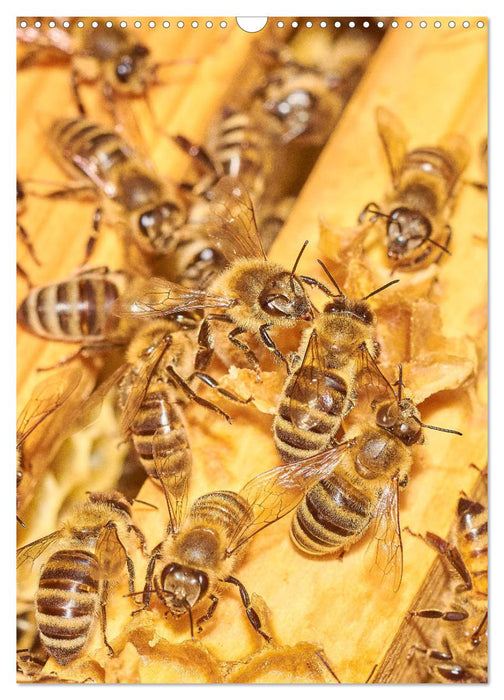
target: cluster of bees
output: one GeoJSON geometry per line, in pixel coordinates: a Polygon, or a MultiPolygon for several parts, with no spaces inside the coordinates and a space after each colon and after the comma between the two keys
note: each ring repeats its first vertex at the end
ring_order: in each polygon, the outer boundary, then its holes
{"type": "MultiPolygon", "coordinates": [[[[30,198],[89,199],[97,203],[81,266],[73,276],[36,287],[24,265],[17,270],[29,288],[16,313],[19,327],[44,339],[79,344],[78,350],[57,363],[38,383],[17,421],[18,522],[24,527],[38,485],[34,459],[48,450],[47,442],[68,437],[90,422],[103,402],[113,397],[121,437],[129,442],[134,459],[163,497],[165,512],[156,516],[169,524],[161,541],[152,549],[136,515],[135,496],[125,478],[72,504],[58,529],[18,548],[18,576],[31,567],[38,572],[32,608],[37,642],[17,652],[20,678],[33,682],[65,680],[63,669],[83,657],[99,627],[102,649],[113,658],[115,642],[107,636],[107,607],[125,575],[132,622],[149,614],[187,621],[186,634],[193,640],[219,617],[218,604],[231,586],[237,588],[246,618],[267,650],[276,645],[262,602],[236,577],[253,539],[290,513],[290,537],[300,556],[340,558],[365,537],[371,541],[374,566],[397,592],[403,573],[403,536],[399,518],[400,493],[407,487],[417,445],[423,445],[426,429],[461,436],[457,428],[427,424],[407,392],[402,366],[390,377],[383,367],[374,297],[386,298],[402,280],[392,279],[359,295],[342,289],[337,279],[347,249],[355,251],[371,235],[383,249],[390,274],[411,276],[450,264],[452,235],[451,218],[470,153],[463,136],[451,136],[432,146],[410,148],[402,122],[384,106],[376,114],[378,130],[390,168],[390,187],[380,201],[366,204],[340,251],[317,261],[319,274],[299,274],[309,240],[286,266],[266,256],[314,163],[342,114],[385,31],[326,32],[317,65],[303,59],[295,36],[260,47],[260,78],[241,88],[209,126],[207,140],[199,145],[180,133],[168,137],[192,162],[193,178],[183,183],[160,176],[129,134],[123,116],[131,99],[149,100],[162,87],[149,48],[115,23],[79,28],[74,24],[36,27],[31,19],[18,29],[20,72],[42,62],[65,64],[76,114],[54,120],[48,130],[51,155],[70,179],[62,186],[41,185],[20,172],[18,186],[18,231],[35,265],[40,264],[38,247],[22,220],[30,198]],[[188,508],[193,458],[188,407],[193,403],[208,421],[233,421],[232,409],[260,412],[257,399],[267,378],[277,383],[271,396],[272,434],[280,465],[256,474],[238,490],[219,489],[199,495],[188,508]],[[112,224],[124,249],[124,269],[93,266],[104,226],[112,224]],[[92,119],[81,93],[82,83],[90,83],[99,91],[112,126],[92,119]],[[90,393],[81,378],[85,363],[101,367],[100,380],[90,393]],[[44,673],[48,656],[61,672],[44,673]]],[[[410,618],[439,618],[444,626],[433,644],[411,646],[410,655],[420,657],[431,680],[480,683],[487,681],[487,505],[464,494],[457,505],[458,528],[452,542],[430,532],[421,538],[444,558],[460,580],[446,609],[413,609],[410,618]]],[[[339,679],[322,652],[315,652],[333,681],[339,679]]]]}

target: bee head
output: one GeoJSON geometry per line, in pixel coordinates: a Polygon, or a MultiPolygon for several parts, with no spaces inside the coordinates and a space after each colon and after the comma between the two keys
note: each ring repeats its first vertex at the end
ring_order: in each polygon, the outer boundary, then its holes
{"type": "Polygon", "coordinates": [[[389,402],[381,405],[376,414],[376,424],[401,440],[407,446],[423,442],[422,426],[419,411],[409,399],[401,399],[403,400],[389,402]]]}
{"type": "Polygon", "coordinates": [[[114,69],[115,78],[120,86],[128,86],[129,89],[134,86],[135,81],[139,81],[140,89],[144,89],[144,81],[140,77],[143,70],[146,58],[149,54],[149,50],[144,46],[140,44],[135,44],[127,54],[121,55],[114,69]]]}
{"type": "Polygon", "coordinates": [[[309,300],[301,282],[297,277],[286,271],[272,276],[264,286],[259,296],[259,305],[264,312],[274,318],[282,318],[313,320],[313,311],[309,300]]]}
{"type": "Polygon", "coordinates": [[[203,571],[183,566],[172,562],[165,567],[161,574],[161,597],[171,612],[175,617],[179,617],[186,613],[191,608],[202,598],[208,589],[209,584],[208,577],[203,571]]]}
{"type": "Polygon", "coordinates": [[[165,252],[173,240],[173,233],[184,225],[186,218],[185,214],[177,203],[173,201],[164,201],[154,207],[141,213],[138,220],[138,230],[141,237],[151,248],[160,253],[165,252]]]}
{"type": "Polygon", "coordinates": [[[367,325],[372,325],[375,321],[375,316],[369,305],[363,300],[352,300],[343,295],[337,295],[324,308],[324,313],[339,315],[341,314],[353,317],[367,325]]]}
{"type": "Polygon", "coordinates": [[[429,219],[418,210],[411,209],[404,207],[398,207],[391,212],[387,219],[388,257],[398,259],[419,246],[431,237],[432,227],[429,219]]]}

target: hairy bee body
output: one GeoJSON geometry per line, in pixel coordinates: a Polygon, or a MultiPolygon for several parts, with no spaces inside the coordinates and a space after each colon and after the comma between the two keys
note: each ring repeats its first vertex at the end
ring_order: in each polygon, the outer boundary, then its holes
{"type": "Polygon", "coordinates": [[[154,171],[140,158],[124,139],[114,131],[83,118],[58,119],[51,127],[51,140],[55,156],[60,165],[74,178],[82,180],[83,176],[107,199],[117,204],[120,218],[126,223],[137,244],[146,252],[152,254],[171,252],[175,244],[175,233],[186,221],[186,205],[173,186],[161,181],[154,171]]]}
{"type": "MultiPolygon", "coordinates": [[[[61,529],[18,550],[17,557],[19,566],[46,553],[38,584],[35,615],[42,642],[51,656],[61,665],[67,665],[78,657],[89,642],[97,621],[104,613],[109,583],[116,581],[123,569],[127,564],[130,590],[134,590],[134,567],[128,553],[132,545],[133,530],[141,545],[145,545],[140,531],[132,524],[130,503],[118,492],[90,494],[87,501],[75,507],[61,529]]],[[[105,621],[102,617],[105,644],[105,621]]]]}
{"type": "Polygon", "coordinates": [[[376,507],[382,492],[393,476],[400,474],[400,480],[408,474],[412,460],[410,453],[401,441],[388,435],[381,429],[368,427],[356,440],[347,457],[333,474],[312,487],[298,507],[291,524],[291,537],[297,547],[309,555],[342,554],[363,536],[375,517],[376,507]]]}
{"type": "Polygon", "coordinates": [[[112,335],[118,326],[119,320],[110,313],[112,304],[120,295],[125,285],[124,277],[119,273],[97,273],[89,272],[43,286],[32,288],[18,309],[17,320],[23,328],[37,335],[51,340],[69,342],[99,343],[112,335]]]}

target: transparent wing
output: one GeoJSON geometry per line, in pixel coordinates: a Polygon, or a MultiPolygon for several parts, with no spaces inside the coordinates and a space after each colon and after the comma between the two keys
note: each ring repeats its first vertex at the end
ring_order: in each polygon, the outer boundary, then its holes
{"type": "MultiPolygon", "coordinates": [[[[301,366],[295,371],[291,391],[290,389],[289,412],[293,424],[303,430],[309,430],[318,426],[322,421],[327,422],[327,415],[334,403],[333,394],[334,382],[338,379],[327,376],[324,356],[320,349],[317,331],[313,330],[309,340],[301,366]]],[[[343,381],[342,387],[346,394],[346,385],[343,381]]]]}
{"type": "Polygon", "coordinates": [[[103,528],[98,538],[95,549],[95,553],[99,561],[101,572],[101,576],[105,579],[117,577],[125,567],[126,561],[126,554],[124,546],[119,538],[116,527],[112,525],[103,528]]]}
{"type": "Polygon", "coordinates": [[[50,415],[60,407],[78,386],[81,379],[81,371],[74,367],[52,374],[43,381],[36,385],[27,404],[21,412],[17,420],[16,431],[16,447],[19,448],[30,434],[50,415]]]}
{"type": "Polygon", "coordinates": [[[165,441],[162,433],[159,429],[154,433],[153,443],[154,468],[164,493],[170,520],[170,528],[172,533],[178,532],[186,513],[188,492],[190,473],[190,469],[182,471],[179,469],[174,469],[170,455],[166,456],[165,441]]]}
{"type": "Polygon", "coordinates": [[[248,482],[240,492],[241,496],[248,502],[249,506],[246,513],[231,536],[227,551],[228,556],[261,530],[279,520],[295,508],[310,488],[333,472],[353,444],[349,441],[311,457],[274,468],[261,474],[248,482]]]}
{"type": "Polygon", "coordinates": [[[189,289],[173,282],[162,279],[155,278],[148,281],[144,281],[132,287],[131,291],[126,293],[112,305],[112,314],[128,318],[157,318],[169,315],[185,313],[196,309],[215,308],[228,308],[234,304],[234,300],[209,293],[203,290],[189,289]]]}
{"type": "Polygon", "coordinates": [[[377,124],[378,132],[383,144],[388,161],[394,186],[397,188],[404,158],[407,152],[407,145],[409,137],[402,123],[394,114],[384,107],[378,107],[376,111],[377,124]]]}
{"type": "Polygon", "coordinates": [[[252,201],[245,186],[239,179],[229,176],[225,176],[219,180],[209,193],[210,202],[208,226],[205,227],[205,233],[215,241],[217,247],[228,261],[232,261],[237,257],[266,259],[266,257],[257,228],[252,201]]]}
{"type": "Polygon", "coordinates": [[[24,565],[29,561],[33,562],[54,542],[61,536],[63,530],[59,530],[23,546],[18,549],[16,555],[16,568],[19,568],[24,565]]]}
{"type": "Polygon", "coordinates": [[[396,402],[397,398],[393,387],[365,346],[359,349],[356,376],[356,407],[353,412],[355,418],[364,421],[370,421],[374,422],[374,414],[377,405],[382,402],[388,400],[396,402]]]}
{"type": "Polygon", "coordinates": [[[128,394],[121,417],[120,428],[123,433],[127,432],[136,416],[145,397],[151,381],[165,353],[170,341],[170,334],[166,334],[162,339],[145,350],[145,360],[139,364],[139,368],[128,394]]]}
{"type": "Polygon", "coordinates": [[[371,530],[373,538],[369,547],[374,548],[374,563],[384,576],[392,576],[390,580],[393,585],[394,592],[398,590],[402,579],[403,565],[403,551],[399,515],[399,506],[398,499],[399,493],[398,478],[396,477],[388,483],[378,501],[371,530]]]}

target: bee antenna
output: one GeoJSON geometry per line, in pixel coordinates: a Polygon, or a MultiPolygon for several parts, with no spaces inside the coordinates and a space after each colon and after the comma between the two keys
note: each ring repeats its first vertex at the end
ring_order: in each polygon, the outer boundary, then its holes
{"type": "Polygon", "coordinates": [[[133,498],[131,500],[132,504],[134,502],[146,505],[147,506],[156,510],[158,510],[158,507],[155,505],[145,501],[139,499],[133,498]]]}
{"type": "Polygon", "coordinates": [[[444,246],[433,239],[432,238],[428,238],[425,240],[427,240],[434,245],[441,249],[441,250],[449,255],[451,255],[451,252],[444,246]]]}
{"type": "Polygon", "coordinates": [[[317,261],[336,288],[337,289],[340,296],[344,296],[344,295],[336,281],[323,261],[319,259],[317,259],[317,261]]]}
{"type": "Polygon", "coordinates": [[[379,293],[389,287],[401,281],[397,279],[391,281],[379,288],[373,291],[364,297],[363,296],[362,300],[366,300],[375,295],[379,293]]]}
{"type": "Polygon", "coordinates": [[[305,249],[309,242],[310,241],[306,240],[301,248],[300,252],[298,254],[291,272],[291,276],[294,276],[296,270],[301,257],[305,249]]]}
{"type": "Polygon", "coordinates": [[[420,425],[424,428],[432,429],[438,431],[454,434],[461,436],[463,435],[462,433],[456,430],[448,429],[444,428],[423,423],[420,419],[413,415],[412,418],[420,425]]]}
{"type": "Polygon", "coordinates": [[[398,365],[399,369],[399,377],[397,382],[398,388],[398,401],[399,403],[402,399],[402,389],[404,385],[402,379],[402,365],[401,363],[398,365]]]}

